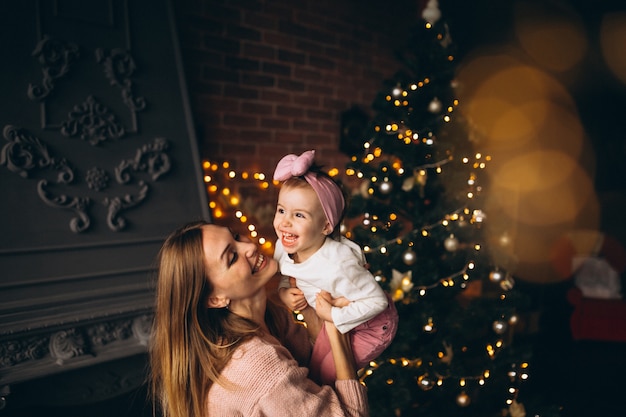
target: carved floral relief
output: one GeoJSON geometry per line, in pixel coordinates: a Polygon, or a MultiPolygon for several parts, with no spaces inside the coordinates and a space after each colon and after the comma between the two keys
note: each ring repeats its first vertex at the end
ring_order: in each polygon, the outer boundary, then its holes
{"type": "MultiPolygon", "coordinates": [[[[0,153],[0,165],[24,178],[37,178],[36,191],[40,199],[51,207],[72,212],[74,216],[68,221],[71,232],[79,233],[87,231],[92,223],[91,207],[97,203],[107,206],[106,223],[110,230],[118,232],[125,229],[128,225],[123,213],[131,208],[136,207],[147,199],[151,184],[157,181],[171,169],[171,161],[168,153],[169,143],[163,138],[156,138],[150,143],[139,144],[134,156],[122,158],[117,165],[107,168],[101,166],[105,158],[90,168],[84,168],[84,173],[78,169],[76,162],[71,162],[61,155],[54,155],[47,143],[21,127],[8,124],[3,129],[3,135],[6,142],[0,153]],[[130,191],[118,196],[110,191],[113,180],[122,185],[131,186],[130,191]],[[79,188],[84,183],[93,192],[102,193],[103,197],[97,200],[79,188]],[[146,174],[143,179],[138,177],[139,172],[146,174]]],[[[90,93],[83,102],[74,104],[68,111],[66,119],[55,128],[66,138],[77,138],[96,148],[138,132],[137,113],[146,109],[147,101],[133,92],[132,77],[138,69],[130,52],[119,48],[107,49],[97,48],[94,53],[96,61],[102,69],[102,75],[111,87],[119,89],[121,102],[130,112],[130,127],[123,126],[114,111],[90,93]]],[[[36,46],[32,53],[40,65],[43,76],[41,83],[31,83],[27,90],[28,98],[42,103],[41,111],[45,113],[46,99],[54,93],[56,80],[68,76],[73,66],[81,57],[80,48],[75,43],[58,40],[46,35],[36,46]]],[[[49,129],[53,126],[47,124],[42,113],[43,127],[49,129]]]]}
{"type": "MultiPolygon", "coordinates": [[[[55,180],[41,179],[37,184],[37,191],[41,200],[51,207],[72,211],[75,216],[69,222],[70,230],[77,233],[83,232],[89,228],[92,219],[87,209],[95,202],[91,197],[54,192],[52,185],[71,185],[75,178],[75,170],[65,159],[53,156],[44,142],[23,129],[8,124],[3,131],[3,135],[7,142],[0,152],[0,166],[4,166],[24,178],[35,176],[44,171],[53,171],[55,180]]],[[[133,158],[123,159],[113,169],[114,175],[109,176],[105,170],[95,167],[86,171],[84,180],[90,189],[102,192],[108,188],[110,177],[114,177],[119,184],[134,184],[135,192],[122,195],[106,195],[100,202],[108,208],[107,224],[112,231],[121,231],[128,225],[121,213],[145,201],[150,187],[144,180],[133,181],[136,173],[146,173],[154,183],[171,169],[171,161],[167,152],[169,145],[164,138],[155,138],[153,142],[141,146],[136,152],[133,158]]],[[[65,187],[78,192],[78,188],[65,187]]]]}

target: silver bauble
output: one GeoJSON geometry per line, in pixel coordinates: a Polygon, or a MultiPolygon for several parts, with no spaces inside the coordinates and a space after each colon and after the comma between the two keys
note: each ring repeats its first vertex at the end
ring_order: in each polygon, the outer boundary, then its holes
{"type": "Polygon", "coordinates": [[[442,109],[442,103],[439,99],[435,97],[429,104],[428,107],[428,111],[434,114],[440,113],[442,109]]]}
{"type": "Polygon", "coordinates": [[[413,250],[409,248],[404,252],[402,256],[403,262],[407,265],[412,265],[416,262],[417,258],[416,254],[413,250]]]}
{"type": "Polygon", "coordinates": [[[503,320],[497,320],[493,322],[492,327],[493,330],[496,334],[501,335],[505,333],[507,331],[508,327],[508,323],[503,320]]]}
{"type": "Polygon", "coordinates": [[[389,194],[392,190],[392,184],[388,181],[382,181],[384,182],[380,183],[379,188],[380,193],[385,195],[389,194]]]}
{"type": "Polygon", "coordinates": [[[468,395],[463,391],[458,395],[456,401],[458,406],[459,405],[461,407],[465,407],[469,405],[471,403],[471,399],[469,395],[468,395]]]}
{"type": "Polygon", "coordinates": [[[459,242],[457,238],[452,234],[444,240],[444,246],[448,251],[453,252],[457,250],[459,245],[459,242]]]}
{"type": "Polygon", "coordinates": [[[500,282],[503,278],[503,274],[502,272],[498,270],[495,270],[490,272],[489,277],[490,281],[491,281],[495,283],[500,282]]]}
{"type": "Polygon", "coordinates": [[[435,385],[435,381],[434,381],[426,374],[427,375],[422,375],[417,379],[417,383],[420,388],[425,391],[428,391],[432,389],[435,385]]]}

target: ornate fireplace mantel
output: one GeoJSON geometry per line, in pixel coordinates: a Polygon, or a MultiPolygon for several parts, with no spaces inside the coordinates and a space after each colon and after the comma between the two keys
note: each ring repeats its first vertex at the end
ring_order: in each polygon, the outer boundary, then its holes
{"type": "Polygon", "coordinates": [[[152,317],[154,263],[161,243],[168,233],[184,222],[201,218],[210,220],[171,7],[168,0],[95,0],[87,2],[30,0],[1,3],[0,21],[0,38],[12,40],[0,44],[0,51],[5,58],[0,69],[0,207],[0,417],[26,382],[146,353],[152,317]]]}

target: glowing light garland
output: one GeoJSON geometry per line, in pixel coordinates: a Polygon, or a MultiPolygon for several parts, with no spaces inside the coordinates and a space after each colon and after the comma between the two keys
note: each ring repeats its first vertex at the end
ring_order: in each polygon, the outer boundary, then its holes
{"type": "MultiPolygon", "coordinates": [[[[271,253],[274,239],[259,234],[259,227],[254,223],[253,216],[240,208],[242,198],[229,187],[219,185],[221,180],[232,181],[239,180],[256,185],[261,191],[280,186],[278,182],[267,180],[265,173],[244,171],[240,173],[230,168],[230,162],[219,163],[203,161],[204,180],[214,218],[222,218],[227,210],[234,210],[235,215],[248,231],[251,238],[258,241],[262,248],[271,253]]],[[[491,369],[485,369],[477,375],[444,375],[430,368],[432,362],[425,365],[422,359],[392,358],[382,363],[374,361],[359,371],[361,383],[366,384],[366,380],[378,369],[384,365],[425,369],[416,379],[416,385],[424,391],[443,386],[445,381],[451,381],[463,389],[457,398],[457,403],[463,407],[471,401],[465,391],[469,382],[474,382],[481,386],[485,385],[491,376],[491,369]]],[[[409,243],[409,247],[414,245],[413,239],[431,236],[432,230],[439,227],[448,228],[452,222],[467,221],[471,224],[481,224],[486,216],[481,210],[473,210],[468,207],[461,207],[447,214],[440,220],[409,231],[402,236],[387,240],[377,246],[364,248],[365,253],[376,251],[386,254],[389,246],[409,243]]],[[[402,294],[393,299],[402,298],[404,292],[413,291],[423,298],[428,291],[439,287],[454,288],[457,278],[462,277],[460,285],[463,289],[469,279],[468,272],[476,267],[475,260],[469,260],[461,270],[436,280],[431,284],[414,287],[409,274],[404,274],[398,289],[402,294]]],[[[421,143],[427,146],[433,145],[436,139],[431,132],[422,133],[403,128],[403,123],[390,123],[383,127],[387,134],[394,135],[406,145],[421,143]]],[[[518,384],[528,379],[528,362],[513,363],[508,374],[510,379],[508,405],[515,405],[519,390],[518,384]]],[[[425,183],[428,169],[440,175],[445,165],[453,161],[451,157],[413,168],[413,179],[419,184],[425,183]]],[[[374,138],[364,143],[364,155],[361,160],[367,165],[384,156],[381,147],[373,147],[374,138]]],[[[407,90],[397,87],[385,98],[396,106],[409,106],[407,90]]],[[[461,157],[462,164],[471,164],[472,169],[484,169],[491,158],[477,153],[472,157],[461,157]]],[[[505,344],[502,338],[498,337],[485,345],[485,353],[492,361],[505,344]]],[[[472,172],[467,179],[469,190],[465,195],[470,202],[482,188],[476,184],[476,175],[472,172]]],[[[452,362],[452,346],[445,346],[437,355],[441,363],[452,362]]],[[[405,169],[398,160],[389,167],[382,167],[382,174],[388,173],[390,167],[398,177],[405,175],[405,169]]],[[[364,179],[369,176],[365,173],[348,167],[344,173],[349,177],[364,179]]],[[[450,115],[459,102],[455,99],[442,116],[444,122],[451,121],[450,115]]],[[[427,333],[436,331],[436,324],[431,317],[421,330],[427,333]]],[[[420,82],[411,84],[409,90],[414,91],[430,82],[427,78],[420,82]]],[[[476,252],[482,248],[479,243],[466,243],[463,247],[472,247],[476,252]]],[[[369,175],[370,184],[380,183],[380,179],[375,175],[369,175]]],[[[334,168],[328,171],[331,176],[337,176],[341,170],[334,168]]],[[[389,223],[399,219],[396,214],[390,214],[389,223]]],[[[509,324],[516,324],[516,315],[509,318],[509,324]]],[[[372,188],[368,186],[368,195],[375,193],[372,188]]],[[[386,384],[394,385],[393,379],[389,379],[386,384]]],[[[364,221],[370,221],[369,215],[365,215],[364,221]]],[[[500,275],[500,271],[494,271],[494,277],[500,275]]],[[[506,300],[506,295],[501,294],[501,300],[506,300]]],[[[377,229],[371,228],[371,232],[376,233],[377,229]]],[[[349,230],[345,235],[351,237],[349,230]]],[[[351,160],[356,163],[356,156],[351,160]]],[[[378,131],[384,129],[377,126],[378,131]]]]}
{"type": "MultiPolygon", "coordinates": [[[[229,162],[215,163],[203,161],[204,179],[210,200],[209,205],[213,212],[214,217],[219,218],[223,216],[226,205],[235,210],[235,215],[248,231],[251,238],[256,239],[265,250],[272,251],[273,240],[259,234],[257,225],[252,222],[252,217],[239,208],[242,199],[228,187],[220,186],[217,177],[254,183],[261,191],[280,186],[278,182],[267,180],[267,176],[261,172],[252,173],[245,171],[239,173],[231,169],[229,162]]],[[[401,244],[406,241],[416,238],[429,236],[432,229],[439,227],[448,228],[451,222],[464,221],[468,215],[470,224],[482,223],[485,217],[481,210],[470,210],[467,206],[448,213],[440,220],[410,231],[401,237],[388,240],[377,246],[364,248],[365,253],[377,250],[386,253],[386,247],[393,244],[401,244]]],[[[443,375],[427,367],[422,374],[416,378],[416,385],[424,390],[431,390],[434,386],[441,387],[447,380],[456,383],[461,388],[465,388],[470,380],[481,386],[486,384],[491,374],[490,370],[486,369],[478,375],[443,375]]],[[[412,283],[403,285],[421,296],[426,296],[428,290],[440,287],[455,287],[455,279],[462,277],[462,286],[469,280],[468,271],[475,268],[475,261],[468,261],[464,268],[454,273],[439,279],[429,285],[421,285],[414,288],[412,283]]],[[[506,401],[507,405],[515,404],[520,390],[518,384],[529,378],[527,361],[520,364],[512,364],[508,374],[511,383],[508,389],[509,396],[506,401]]],[[[375,361],[359,371],[361,383],[366,384],[366,380],[383,364],[392,366],[422,368],[424,364],[421,359],[393,358],[382,364],[375,361]]],[[[489,358],[494,359],[500,349],[504,347],[504,341],[500,338],[486,344],[485,351],[489,358]]],[[[417,167],[412,171],[417,172],[427,169],[435,169],[439,175],[442,171],[442,166],[451,162],[451,157],[437,162],[417,167]]],[[[484,169],[490,157],[483,158],[479,153],[474,156],[473,169],[484,169]]],[[[446,348],[438,354],[440,361],[451,361],[451,349],[446,348]]],[[[431,332],[436,330],[436,325],[431,319],[424,327],[423,332],[431,332]]],[[[347,168],[346,175],[364,179],[364,174],[347,168]]],[[[471,174],[466,183],[471,187],[475,186],[475,175],[471,174]]],[[[468,400],[462,391],[457,398],[459,405],[468,400]]],[[[368,163],[379,157],[381,153],[376,151],[367,159],[368,163]]],[[[394,167],[398,175],[403,175],[404,169],[397,163],[394,167]]],[[[328,172],[334,176],[340,172],[336,167],[328,172]]],[[[461,160],[465,164],[470,163],[471,158],[466,157],[461,160]]],[[[476,251],[480,250],[480,244],[471,244],[476,251]]],[[[472,199],[475,195],[468,191],[467,198],[472,199]]],[[[511,317],[509,322],[514,325],[516,317],[511,317]]],[[[392,386],[395,382],[391,379],[386,382],[392,386]]],[[[370,178],[374,184],[378,179],[370,178]]],[[[503,300],[507,297],[502,295],[503,300]]]]}

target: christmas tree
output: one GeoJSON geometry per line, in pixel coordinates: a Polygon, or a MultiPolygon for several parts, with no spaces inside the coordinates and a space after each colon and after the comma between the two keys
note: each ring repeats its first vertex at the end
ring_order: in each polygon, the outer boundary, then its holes
{"type": "Polygon", "coordinates": [[[515,340],[520,311],[528,306],[528,298],[516,289],[506,242],[488,242],[484,231],[490,215],[482,210],[483,197],[489,191],[485,171],[489,169],[490,156],[482,154],[470,140],[457,97],[455,45],[435,0],[430,0],[412,34],[407,49],[398,54],[401,69],[386,82],[372,105],[374,116],[363,133],[353,136],[351,146],[358,148],[347,167],[346,184],[353,190],[343,228],[344,234],[364,247],[371,271],[396,302],[400,318],[399,330],[392,345],[374,362],[361,371],[361,380],[369,387],[372,416],[523,416],[529,410],[522,389],[532,370],[529,345],[515,340]]]}

